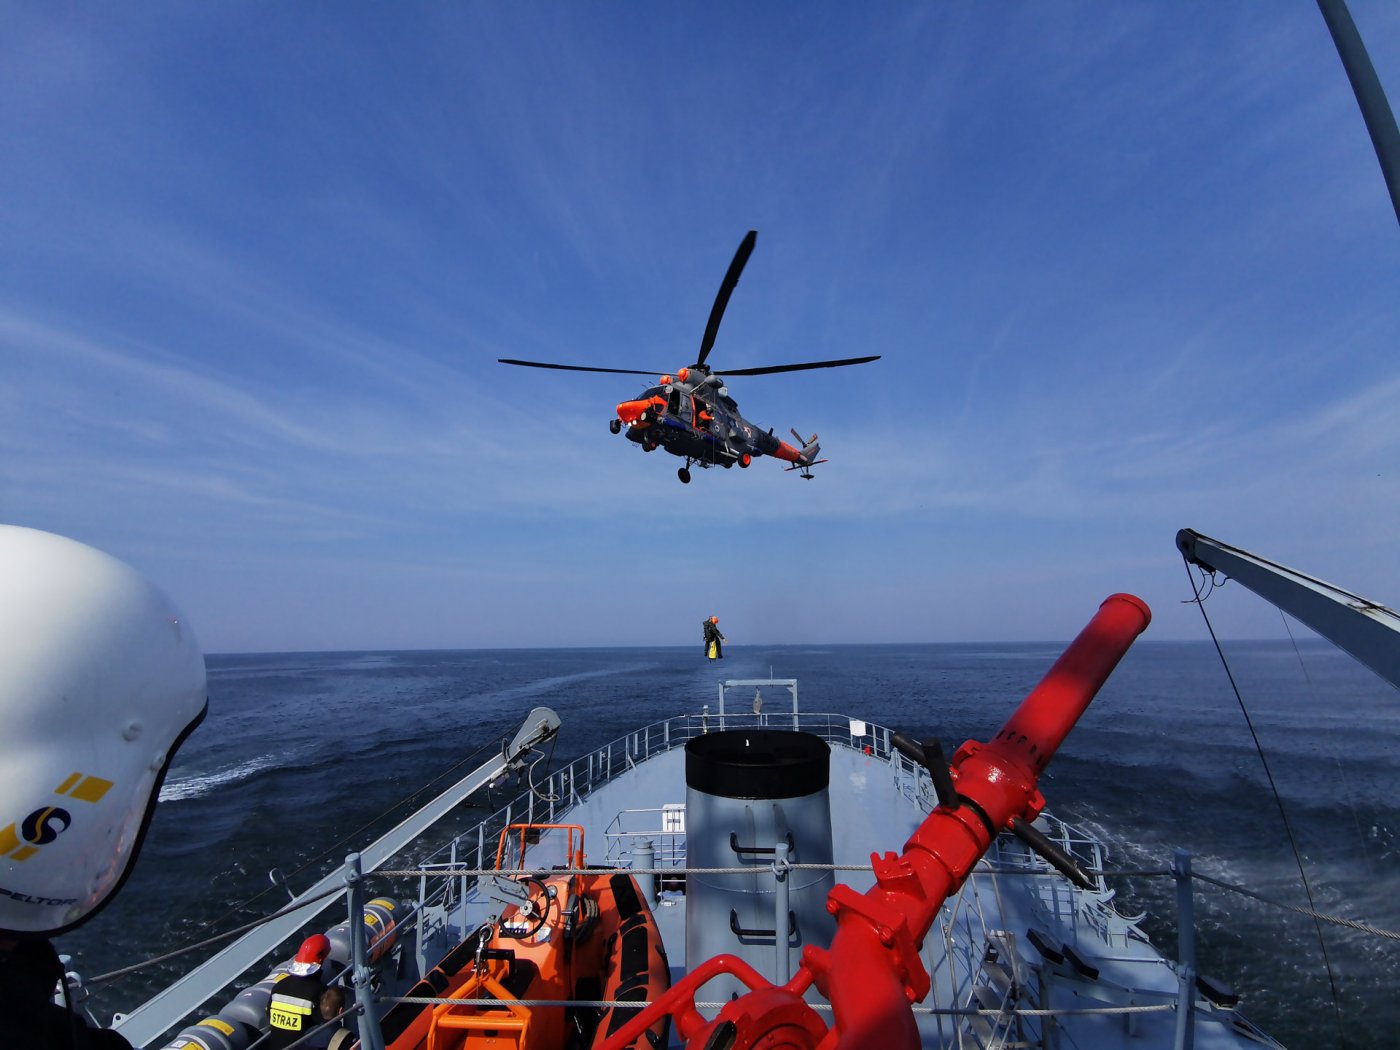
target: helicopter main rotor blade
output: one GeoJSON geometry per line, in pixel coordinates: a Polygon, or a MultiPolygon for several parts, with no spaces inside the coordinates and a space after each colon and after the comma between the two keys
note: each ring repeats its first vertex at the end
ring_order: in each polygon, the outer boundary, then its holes
{"type": "Polygon", "coordinates": [[[695,366],[703,366],[714,344],[718,328],[730,297],[738,282],[741,273],[754,248],[756,240],[756,231],[750,230],[743,239],[734,256],[718,291],[703,337],[699,354],[695,366]]]}
{"type": "Polygon", "coordinates": [[[854,365],[871,362],[879,359],[880,355],[847,359],[802,363],[752,368],[724,370],[722,374],[726,376],[751,376],[821,368],[854,365]]]}
{"type": "Polygon", "coordinates": [[[511,365],[570,371],[644,375],[660,375],[660,371],[650,371],[582,366],[538,362],[510,359],[498,359],[498,362],[511,365]]]}

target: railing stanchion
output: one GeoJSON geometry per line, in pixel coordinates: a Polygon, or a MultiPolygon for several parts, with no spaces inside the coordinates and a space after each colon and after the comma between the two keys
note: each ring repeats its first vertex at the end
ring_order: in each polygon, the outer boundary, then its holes
{"type": "Polygon", "coordinates": [[[1194,928],[1194,910],[1190,852],[1182,848],[1174,851],[1172,871],[1177,886],[1177,904],[1179,992],[1174,1047],[1178,1050],[1192,1050],[1194,1042],[1195,968],[1194,928]]]}
{"type": "MultiPolygon", "coordinates": [[[[468,877],[464,875],[459,877],[457,906],[461,913],[461,925],[465,926],[467,919],[467,907],[468,877]]],[[[457,867],[459,854],[457,846],[458,839],[454,836],[451,862],[453,869],[457,867]]],[[[481,867],[480,857],[481,851],[479,845],[477,868],[481,867]]],[[[420,967],[419,973],[423,974],[429,971],[424,967],[420,967]]]]}
{"type": "Polygon", "coordinates": [[[775,967],[774,984],[785,985],[791,977],[790,937],[789,932],[789,843],[785,840],[776,843],[772,868],[775,878],[775,914],[774,925],[775,947],[775,967]]]}
{"type": "Polygon", "coordinates": [[[377,999],[371,981],[372,976],[368,962],[365,932],[364,897],[359,853],[352,853],[346,857],[345,881],[347,886],[348,910],[352,947],[352,973],[357,1004],[362,1008],[359,1021],[360,1043],[367,1050],[384,1050],[378,1015],[377,999]]]}

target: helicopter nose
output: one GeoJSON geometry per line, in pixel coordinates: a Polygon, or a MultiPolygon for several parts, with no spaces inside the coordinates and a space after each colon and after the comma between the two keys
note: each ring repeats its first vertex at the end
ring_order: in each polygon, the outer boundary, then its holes
{"type": "Polygon", "coordinates": [[[617,405],[617,415],[622,422],[630,426],[635,424],[639,421],[650,406],[650,400],[634,400],[623,402],[617,405]]]}

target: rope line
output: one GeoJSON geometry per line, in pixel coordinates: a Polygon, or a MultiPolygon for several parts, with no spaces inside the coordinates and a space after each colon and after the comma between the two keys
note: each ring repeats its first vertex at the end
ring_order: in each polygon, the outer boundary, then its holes
{"type": "Polygon", "coordinates": [[[1311,917],[1318,920],[1390,940],[1400,941],[1400,931],[1391,930],[1375,927],[1361,922],[1272,899],[1240,886],[1231,884],[1200,873],[1194,873],[1193,877],[1218,887],[1284,910],[1311,917]]]}
{"type": "MultiPolygon", "coordinates": [[[[691,874],[749,874],[771,872],[771,864],[736,867],[616,867],[508,869],[494,868],[446,868],[389,870],[381,869],[366,873],[365,877],[443,877],[497,875],[505,877],[624,874],[680,875],[691,874]]],[[[801,863],[789,863],[784,870],[859,871],[873,871],[872,865],[851,865],[801,863]]]]}
{"type": "Polygon", "coordinates": [[[187,954],[200,948],[226,941],[300,909],[308,904],[347,892],[343,887],[338,887],[314,896],[291,904],[281,910],[244,925],[175,950],[120,969],[86,979],[86,984],[95,984],[118,978],[156,964],[187,954]]]}
{"type": "MultiPolygon", "coordinates": [[[[1280,619],[1292,645],[1297,662],[1315,706],[1321,706],[1321,699],[1318,688],[1314,683],[1301,649],[1289,623],[1289,617],[1279,608],[1280,619]]],[[[1365,848],[1366,837],[1361,827],[1361,822],[1355,804],[1348,795],[1347,800],[1348,809],[1351,814],[1357,840],[1362,846],[1365,858],[1373,876],[1378,875],[1374,860],[1365,848]]],[[[1332,759],[1338,780],[1346,785],[1348,780],[1346,771],[1329,734],[1320,734],[1322,742],[1332,759]]]]}
{"type": "MultiPolygon", "coordinates": [[[[703,874],[747,874],[764,868],[671,868],[603,868],[543,870],[505,869],[424,869],[384,870],[367,873],[366,878],[374,876],[396,877],[493,875],[514,876],[533,874],[652,874],[656,875],[703,874]]],[[[87,979],[88,984],[103,983],[240,935],[313,902],[344,893],[344,888],[335,888],[244,925],[159,956],[87,979]]],[[[1377,937],[1400,941],[1400,932],[1291,904],[1260,894],[1245,887],[1193,871],[1192,878],[1277,908],[1377,937]]],[[[1175,877],[1169,869],[1091,869],[1088,874],[1106,877],[1175,877]]],[[[978,868],[973,876],[1059,877],[1053,870],[1039,870],[978,868]]],[[[871,871],[870,865],[804,864],[789,864],[791,870],[871,871]]]]}
{"type": "MultiPolygon", "coordinates": [[[[679,875],[694,874],[749,874],[771,872],[771,864],[737,867],[616,867],[508,869],[486,868],[381,869],[365,873],[365,878],[382,877],[408,878],[413,877],[445,877],[497,875],[505,877],[624,874],[679,875]]],[[[978,867],[969,874],[978,876],[1061,877],[1059,873],[1049,868],[1034,869],[978,867]]],[[[867,864],[787,863],[783,871],[873,871],[873,866],[867,864]]],[[[1111,875],[1158,875],[1171,873],[1164,869],[1146,869],[1141,871],[1106,871],[1089,873],[1111,875]]]]}
{"type": "MultiPolygon", "coordinates": [[[[912,1012],[925,1015],[980,1017],[1028,1016],[1066,1016],[1108,1014],[1130,1014],[1175,1011],[1175,1003],[1164,1004],[1045,1009],[1020,1007],[1008,1005],[1005,1009],[912,1007],[912,1012]]],[[[508,1005],[533,1008],[578,1006],[603,1009],[610,1008],[626,1008],[639,1010],[652,1005],[649,1001],[526,999],[476,999],[381,996],[378,1001],[388,1003],[404,1003],[414,1005],[471,1005],[504,1010],[508,1005]]],[[[729,1001],[697,1002],[693,1005],[698,1009],[719,1009],[729,1005],[729,1001]]],[[[810,1008],[819,1012],[832,1012],[832,1006],[827,1003],[806,1003],[810,1008]]]]}
{"type": "MultiPolygon", "coordinates": [[[[1211,623],[1189,562],[1183,550],[1183,561],[1197,604],[1220,659],[1254,744],[1271,791],[1290,845],[1310,909],[1316,909],[1316,904],[1296,836],[1264,750],[1233,674],[1211,623]]],[[[1330,986],[1332,1004],[1341,1046],[1347,1047],[1346,1030],[1341,1014],[1339,989],[1320,921],[1315,915],[1314,920],[1319,943],[1330,986]]]]}
{"type": "Polygon", "coordinates": [[[394,812],[415,802],[434,786],[491,747],[497,746],[497,741],[482,745],[428,782],[409,794],[394,802],[376,816],[347,833],[318,853],[308,858],[290,872],[283,874],[281,883],[273,883],[231,908],[210,924],[216,924],[248,908],[255,902],[281,885],[285,886],[288,880],[304,871],[353,839],[357,840],[369,829],[385,819],[394,812]]]}

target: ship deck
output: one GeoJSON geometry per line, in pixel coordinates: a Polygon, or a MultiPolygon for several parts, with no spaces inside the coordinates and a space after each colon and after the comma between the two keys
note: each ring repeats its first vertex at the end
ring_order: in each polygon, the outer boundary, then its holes
{"type": "MultiPolygon", "coordinates": [[[[428,857],[418,850],[419,836],[451,810],[454,792],[447,792],[400,826],[413,839],[409,849],[367,852],[378,888],[396,898],[401,916],[378,974],[380,1009],[403,997],[443,959],[455,956],[503,914],[517,875],[571,868],[568,838],[582,827],[587,870],[630,872],[651,904],[674,981],[716,954],[738,954],[773,984],[784,984],[801,963],[804,946],[827,944],[833,927],[824,907],[833,881],[862,893],[874,886],[870,855],[899,851],[937,803],[929,772],[892,747],[889,729],[841,715],[797,713],[794,681],[792,712],[763,716],[702,712],[648,725],[536,778],[538,763],[511,762],[529,789],[428,857]],[[787,822],[787,797],[735,801],[746,814],[721,828],[706,812],[713,796],[687,788],[687,743],[711,732],[760,728],[801,730],[826,742],[831,752],[819,808],[826,832],[805,840],[802,825],[787,822]],[[525,856],[497,855],[497,841],[508,828],[507,842],[525,843],[525,856]],[[716,873],[728,881],[720,904],[704,900],[716,873]],[[811,841],[829,839],[828,859],[814,858],[811,841]],[[391,870],[390,856],[401,857],[412,867],[391,870]],[[760,819],[760,810],[779,814],[777,822],[760,819]]],[[[932,988],[912,1010],[925,1048],[1071,1047],[1120,1048],[1179,1045],[1178,1020],[1188,1015],[1194,1047],[1207,1050],[1276,1045],[1232,1007],[1209,1003],[1113,904],[1114,892],[1098,874],[1091,889],[1077,888],[1015,838],[1002,834],[936,916],[919,949],[932,988]]],[[[1043,813],[1036,826],[1090,873],[1103,871],[1103,853],[1096,840],[1043,813]]],[[[710,1016],[744,988],[724,974],[705,983],[697,1009],[710,1016]]],[[[805,995],[817,1011],[831,1010],[814,985],[805,995]]],[[[161,996],[196,997],[178,983],[161,996]]],[[[258,990],[249,987],[225,1011],[258,990]]]]}
{"type": "MultiPolygon", "coordinates": [[[[933,990],[914,1010],[925,1047],[1094,1046],[1098,1047],[1171,1046],[1174,1042],[1181,982],[1175,967],[1152,945],[1134,921],[1112,908],[1114,894],[1100,878],[1096,890],[1079,890],[1010,836],[1002,836],[940,914],[920,950],[933,990]]],[[[494,839],[489,832],[516,821],[582,826],[588,865],[616,869],[660,868],[653,907],[675,981],[701,960],[687,958],[687,801],[685,741],[701,733],[762,725],[816,733],[831,745],[829,794],[835,878],[861,893],[874,885],[870,854],[900,850],[936,802],[929,776],[890,746],[890,730],[840,715],[795,713],[772,716],[696,716],[648,727],[574,763],[487,822],[477,836],[476,859],[484,867],[494,839]]],[[[1232,1009],[1217,1009],[1194,995],[1193,1043],[1200,1050],[1225,1050],[1249,1045],[1278,1046],[1232,1009]]],[[[1090,871],[1103,868],[1098,842],[1045,813],[1037,825],[1090,871]]],[[[560,832],[546,831],[529,850],[528,867],[564,857],[560,832]]],[[[719,979],[708,984],[701,1012],[710,1015],[736,988],[719,979]]],[[[469,894],[461,930],[483,921],[493,903],[469,894]]],[[[757,968],[775,983],[783,983],[801,957],[795,948],[788,961],[757,968]]],[[[807,997],[821,1009],[825,1002],[811,989],[807,997]]]]}

